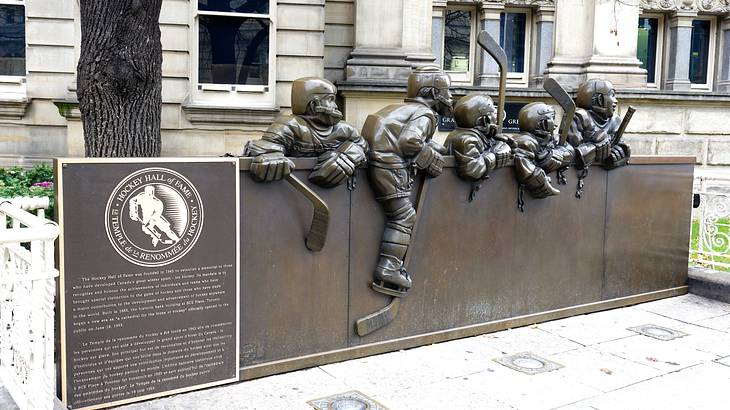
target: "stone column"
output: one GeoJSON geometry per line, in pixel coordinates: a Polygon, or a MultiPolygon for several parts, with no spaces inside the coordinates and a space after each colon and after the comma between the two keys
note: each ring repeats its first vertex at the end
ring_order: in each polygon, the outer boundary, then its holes
{"type": "Polygon", "coordinates": [[[387,83],[400,83],[411,73],[411,67],[435,61],[431,49],[432,5],[430,1],[414,0],[356,0],[355,47],[347,63],[346,76],[348,81],[387,83]]]}
{"type": "Polygon", "coordinates": [[[601,78],[611,80],[617,87],[628,88],[646,87],[646,70],[640,68],[641,63],[636,56],[638,28],[639,6],[624,2],[618,2],[611,0],[560,0],[555,3],[555,55],[548,65],[547,75],[568,87],[575,87],[589,78],[601,78]]]}
{"type": "Polygon", "coordinates": [[[586,66],[586,79],[599,78],[611,80],[616,86],[626,88],[639,88],[646,87],[647,71],[641,68],[641,62],[637,57],[638,22],[640,10],[638,3],[633,5],[628,2],[616,2],[612,0],[595,0],[593,30],[593,49],[586,66]]]}
{"type": "Polygon", "coordinates": [[[592,56],[594,11],[594,0],[559,0],[555,2],[554,49],[553,58],[549,61],[546,76],[553,78],[566,87],[576,87],[586,79],[585,68],[586,60],[592,56]]]}
{"type": "Polygon", "coordinates": [[[691,47],[692,20],[696,17],[697,11],[678,11],[672,14],[669,25],[670,29],[669,36],[669,54],[667,72],[667,76],[665,86],[666,90],[688,90],[692,87],[689,77],[689,67],[691,47]]]}
{"type": "Polygon", "coordinates": [[[730,14],[726,14],[722,20],[721,32],[722,34],[721,38],[722,50],[720,54],[723,58],[720,69],[720,76],[716,91],[723,92],[730,92],[730,14]]]}
{"type": "MultiPolygon", "coordinates": [[[[499,86],[499,67],[492,57],[485,52],[482,48],[476,45],[478,57],[476,79],[476,84],[480,86],[499,86]]],[[[482,1],[480,11],[480,19],[479,26],[480,30],[486,30],[498,43],[500,35],[500,15],[504,8],[504,3],[495,3],[487,1],[482,1]]]]}
{"type": "Polygon", "coordinates": [[[555,5],[540,5],[537,9],[535,15],[536,30],[535,35],[536,40],[535,45],[535,56],[532,65],[532,70],[530,77],[532,86],[539,87],[543,81],[543,76],[547,68],[548,62],[553,58],[553,38],[555,14],[555,5]]]}
{"type": "Polygon", "coordinates": [[[447,0],[433,0],[432,34],[432,48],[435,59],[435,64],[443,68],[443,35],[444,29],[446,8],[447,4],[447,0]]]}
{"type": "MultiPolygon", "coordinates": [[[[400,17],[403,21],[402,46],[406,54],[406,60],[410,62],[413,67],[428,64],[434,64],[435,59],[432,48],[432,25],[433,7],[431,1],[417,0],[402,0],[403,4],[403,13],[400,17]]],[[[388,0],[387,5],[394,3],[394,0],[388,0]]]]}

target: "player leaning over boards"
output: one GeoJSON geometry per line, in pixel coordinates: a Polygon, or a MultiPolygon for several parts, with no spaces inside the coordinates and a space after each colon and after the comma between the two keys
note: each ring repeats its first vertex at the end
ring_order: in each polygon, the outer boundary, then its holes
{"type": "Polygon", "coordinates": [[[609,80],[592,79],[580,85],[577,92],[576,104],[579,108],[576,111],[566,140],[576,149],[576,161],[575,165],[579,170],[579,179],[576,197],[582,196],[583,182],[592,163],[596,161],[603,161],[603,168],[610,169],[622,166],[627,164],[631,154],[630,147],[620,140],[621,134],[619,130],[622,121],[616,113],[617,103],[614,86],[609,80]]]}
{"type": "Polygon", "coordinates": [[[571,165],[574,155],[574,150],[572,146],[566,143],[562,144],[554,133],[555,127],[555,111],[551,106],[541,102],[533,102],[523,107],[519,113],[519,124],[521,132],[515,139],[515,175],[520,185],[518,204],[519,210],[524,211],[524,202],[522,198],[522,193],[525,189],[533,198],[544,198],[561,193],[558,189],[554,188],[548,174],[554,171],[563,171],[571,165]]]}
{"type": "Polygon", "coordinates": [[[318,157],[317,163],[308,179],[318,185],[325,187],[336,186],[347,180],[351,181],[356,168],[365,166],[366,162],[367,143],[355,128],[341,120],[342,116],[335,101],[337,89],[331,82],[317,77],[306,77],[295,80],[292,85],[292,115],[284,115],[277,118],[266,131],[260,140],[249,142],[245,147],[244,156],[255,156],[250,169],[253,179],[262,182],[279,180],[290,174],[294,168],[293,162],[285,157],[318,157]]]}
{"type": "Polygon", "coordinates": [[[485,93],[475,93],[463,97],[459,100],[454,109],[454,118],[458,128],[450,133],[445,142],[445,146],[450,154],[455,156],[458,175],[463,179],[472,182],[472,189],[469,196],[469,201],[472,201],[479,187],[480,182],[487,178],[489,173],[495,169],[507,166],[513,157],[510,138],[502,134],[497,133],[496,109],[493,100],[485,93]]]}
{"type": "Polygon", "coordinates": [[[442,155],[446,153],[445,147],[431,140],[437,126],[437,114],[448,115],[452,109],[452,101],[449,89],[451,79],[436,66],[418,67],[408,78],[407,97],[404,103],[390,105],[368,117],[362,131],[370,146],[368,154],[368,175],[377,200],[385,210],[386,224],[381,243],[379,260],[374,275],[374,289],[384,288],[403,294],[411,287],[412,281],[404,265],[404,258],[410,244],[412,230],[416,219],[416,211],[410,199],[415,173],[424,172],[429,177],[435,177],[441,174],[444,161],[442,155]]]}

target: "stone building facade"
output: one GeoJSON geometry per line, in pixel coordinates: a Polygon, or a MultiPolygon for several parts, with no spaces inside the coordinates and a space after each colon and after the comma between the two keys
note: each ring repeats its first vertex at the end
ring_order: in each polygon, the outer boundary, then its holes
{"type": "MultiPolygon", "coordinates": [[[[477,31],[484,29],[500,40],[510,57],[507,102],[518,105],[537,100],[551,101],[540,85],[546,77],[552,77],[571,90],[588,78],[609,78],[616,85],[622,111],[629,103],[638,109],[626,136],[637,154],[664,155],[694,155],[702,166],[730,166],[730,0],[181,0],[164,0],[160,21],[163,48],[162,147],[165,156],[219,155],[225,152],[240,153],[246,141],[257,137],[276,116],[289,110],[291,81],[302,76],[324,76],[337,84],[346,119],[359,128],[368,114],[404,97],[406,77],[413,66],[437,63],[452,74],[456,96],[483,89],[497,96],[498,68],[475,43],[477,31]]],[[[79,57],[80,30],[77,0],[0,0],[0,164],[28,164],[57,156],[83,156],[83,136],[75,92],[75,67],[79,57]]]]}

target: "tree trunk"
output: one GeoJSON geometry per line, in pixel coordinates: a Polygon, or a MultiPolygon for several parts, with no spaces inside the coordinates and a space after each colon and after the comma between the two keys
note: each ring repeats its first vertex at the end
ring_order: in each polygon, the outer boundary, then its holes
{"type": "Polygon", "coordinates": [[[162,0],[80,0],[81,24],[81,52],[77,70],[77,91],[84,132],[86,157],[139,157],[160,156],[161,146],[160,126],[161,110],[161,80],[162,50],[160,38],[159,19],[162,0]]]}

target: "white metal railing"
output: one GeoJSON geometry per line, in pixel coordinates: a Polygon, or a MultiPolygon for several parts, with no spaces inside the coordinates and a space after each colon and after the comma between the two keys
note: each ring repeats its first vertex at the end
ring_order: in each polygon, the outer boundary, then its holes
{"type": "Polygon", "coordinates": [[[695,198],[695,206],[692,217],[693,223],[693,230],[690,242],[690,258],[691,262],[718,270],[730,270],[730,178],[725,175],[715,175],[711,176],[703,176],[696,178],[695,185],[695,198]],[[699,204],[696,203],[699,198],[699,204]]]}
{"type": "Polygon", "coordinates": [[[49,207],[49,198],[31,198],[0,199],[0,382],[8,391],[20,409],[47,410],[53,409],[55,399],[54,334],[54,310],[55,282],[58,272],[54,267],[54,241],[60,233],[57,223],[44,218],[44,209],[49,207]],[[36,214],[30,213],[29,210],[36,210],[36,214]]]}

